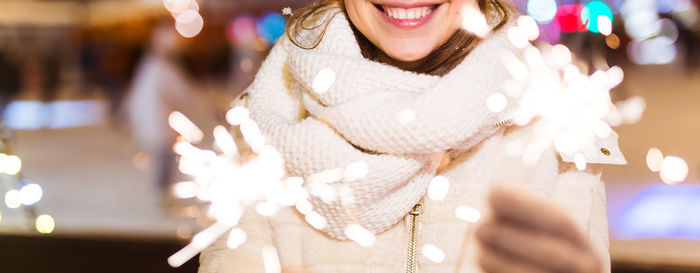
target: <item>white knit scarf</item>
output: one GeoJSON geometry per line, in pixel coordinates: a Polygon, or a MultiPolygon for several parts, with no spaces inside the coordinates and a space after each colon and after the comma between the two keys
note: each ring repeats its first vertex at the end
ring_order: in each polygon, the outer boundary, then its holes
{"type": "MultiPolygon", "coordinates": [[[[376,234],[383,232],[403,218],[422,197],[435,174],[439,161],[444,151],[466,151],[497,131],[495,125],[503,115],[489,111],[486,102],[489,96],[499,91],[509,74],[499,60],[500,54],[511,47],[505,35],[498,34],[480,44],[450,73],[442,77],[418,74],[368,60],[363,57],[347,18],[340,12],[333,18],[320,44],[315,49],[303,49],[296,46],[285,37],[275,46],[258,73],[254,82],[248,89],[249,95],[248,105],[252,118],[256,121],[267,140],[283,154],[290,175],[304,177],[314,212],[324,217],[327,223],[323,229],[332,238],[347,240],[346,228],[351,224],[356,224],[376,234]],[[313,92],[313,81],[322,69],[330,69],[336,77],[328,91],[320,93],[313,92]],[[359,178],[343,172],[348,166],[361,167],[366,163],[368,174],[359,178]]],[[[297,206],[303,214],[314,213],[297,206]]]]}

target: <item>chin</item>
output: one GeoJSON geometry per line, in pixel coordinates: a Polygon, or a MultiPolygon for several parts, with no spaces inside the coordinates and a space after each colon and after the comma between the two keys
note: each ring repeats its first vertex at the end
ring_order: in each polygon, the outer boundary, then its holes
{"type": "Polygon", "coordinates": [[[386,44],[391,45],[385,47],[380,45],[379,48],[387,55],[393,59],[397,61],[404,62],[411,62],[418,61],[424,58],[430,54],[434,49],[434,47],[430,46],[424,41],[404,41],[398,42],[390,41],[386,44]]]}

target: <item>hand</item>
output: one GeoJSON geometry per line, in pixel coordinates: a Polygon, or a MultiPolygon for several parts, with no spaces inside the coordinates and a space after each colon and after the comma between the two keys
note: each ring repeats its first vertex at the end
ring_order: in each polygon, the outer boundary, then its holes
{"type": "Polygon", "coordinates": [[[603,270],[602,263],[593,250],[591,246],[574,224],[563,212],[545,201],[521,191],[498,188],[493,190],[489,198],[489,204],[492,209],[492,216],[484,221],[477,229],[476,236],[481,249],[478,261],[483,270],[490,273],[543,273],[556,272],[579,273],[599,273],[603,270]]]}

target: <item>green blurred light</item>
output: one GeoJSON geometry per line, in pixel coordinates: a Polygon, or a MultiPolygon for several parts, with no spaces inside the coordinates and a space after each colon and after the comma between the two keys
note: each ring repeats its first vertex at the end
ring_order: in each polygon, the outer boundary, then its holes
{"type": "Polygon", "coordinates": [[[586,25],[588,30],[594,33],[600,33],[597,20],[598,16],[605,16],[609,18],[611,23],[613,20],[613,14],[611,9],[604,3],[600,1],[590,1],[583,9],[581,15],[581,22],[586,25]]]}

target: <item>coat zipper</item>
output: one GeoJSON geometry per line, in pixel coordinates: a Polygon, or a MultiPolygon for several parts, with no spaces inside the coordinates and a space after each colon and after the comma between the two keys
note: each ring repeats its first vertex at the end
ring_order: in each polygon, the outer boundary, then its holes
{"type": "Polygon", "coordinates": [[[422,201],[415,205],[409,213],[408,218],[408,225],[409,229],[408,236],[407,257],[406,264],[406,273],[417,273],[416,252],[416,248],[417,238],[419,226],[420,216],[422,213],[422,201]]]}

